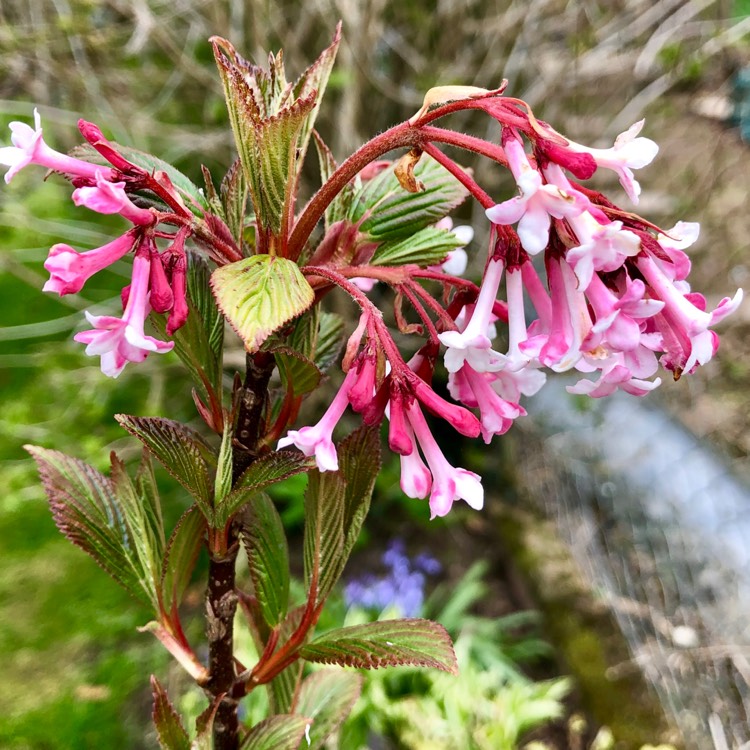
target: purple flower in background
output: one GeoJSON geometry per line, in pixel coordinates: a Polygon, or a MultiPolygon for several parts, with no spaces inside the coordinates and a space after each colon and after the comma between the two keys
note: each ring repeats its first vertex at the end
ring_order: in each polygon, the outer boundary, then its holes
{"type": "Polygon", "coordinates": [[[424,588],[427,575],[434,575],[440,572],[441,567],[439,562],[425,553],[419,554],[412,561],[406,553],[403,541],[398,539],[391,543],[381,559],[388,572],[382,576],[368,574],[359,579],[349,581],[345,588],[344,596],[348,607],[356,606],[371,610],[382,611],[388,608],[395,608],[406,618],[420,615],[424,599],[424,588]]]}

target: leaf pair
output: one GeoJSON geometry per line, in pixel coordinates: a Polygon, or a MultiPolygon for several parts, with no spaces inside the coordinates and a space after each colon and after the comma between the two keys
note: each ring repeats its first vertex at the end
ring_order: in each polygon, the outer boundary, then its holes
{"type": "Polygon", "coordinates": [[[270,56],[268,69],[262,69],[245,61],[227,40],[217,37],[211,39],[217,65],[224,88],[226,102],[240,160],[255,211],[259,232],[285,238],[291,222],[298,177],[322,98],[335,58],[340,41],[340,24],[331,44],[294,84],[287,82],[281,53],[270,56]]]}

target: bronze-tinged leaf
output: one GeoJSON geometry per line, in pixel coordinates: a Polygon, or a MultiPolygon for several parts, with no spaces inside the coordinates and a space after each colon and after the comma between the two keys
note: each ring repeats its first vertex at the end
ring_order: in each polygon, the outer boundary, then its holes
{"type": "Polygon", "coordinates": [[[256,352],[269,335],[309,308],[314,300],[314,292],[296,264],[288,259],[267,255],[256,255],[216,269],[213,273],[211,283],[215,297],[222,312],[245,344],[247,352],[256,352]]]}
{"type": "MultiPolygon", "coordinates": [[[[297,659],[274,678],[266,685],[270,708],[272,714],[285,713],[291,712],[293,703],[302,674],[304,663],[302,659],[297,659]]],[[[289,611],[279,630],[279,642],[285,643],[301,624],[306,608],[304,604],[289,611]]]]}
{"type": "Polygon", "coordinates": [[[115,486],[111,480],[86,463],[57,451],[26,445],[26,449],[36,461],[41,479],[56,525],[66,538],[87,553],[113,578],[134,596],[146,602],[153,603],[153,580],[150,571],[144,571],[139,560],[133,533],[117,497],[115,486]]]}
{"type": "Polygon", "coordinates": [[[310,719],[294,714],[280,714],[266,719],[255,725],[242,740],[239,750],[298,750],[301,741],[310,723],[310,719]]]}
{"type": "Polygon", "coordinates": [[[308,113],[301,129],[298,146],[299,150],[299,155],[297,171],[301,169],[323,96],[333,67],[340,42],[342,25],[340,21],[336,27],[332,42],[307,69],[294,84],[293,91],[295,99],[302,99],[313,98],[314,104],[308,113]]]}
{"type": "Polygon", "coordinates": [[[311,392],[320,384],[322,373],[315,363],[302,354],[287,347],[281,347],[273,350],[273,351],[285,392],[290,389],[295,396],[300,396],[311,392]]]}
{"type": "Polygon", "coordinates": [[[206,516],[211,516],[212,496],[208,466],[204,457],[210,449],[197,433],[185,425],[170,419],[151,417],[138,417],[119,414],[114,416],[123,428],[139,439],[149,449],[165,468],[195,499],[206,516]]]}
{"type": "Polygon", "coordinates": [[[324,745],[326,739],[345,721],[359,697],[363,681],[362,676],[356,673],[341,670],[324,669],[311,673],[301,685],[295,708],[295,712],[307,717],[312,721],[306,747],[310,750],[320,750],[324,745]]]}
{"type": "Polygon", "coordinates": [[[382,621],[332,630],[302,647],[299,654],[308,661],[371,669],[390,666],[417,666],[434,668],[456,674],[458,669],[455,655],[450,637],[445,629],[437,623],[428,620],[414,618],[382,621]]]}
{"type": "Polygon", "coordinates": [[[180,717],[170,701],[166,692],[155,676],[151,675],[151,682],[153,702],[152,718],[157,731],[158,740],[162,750],[190,750],[190,742],[188,734],[183,725],[180,717]]]}

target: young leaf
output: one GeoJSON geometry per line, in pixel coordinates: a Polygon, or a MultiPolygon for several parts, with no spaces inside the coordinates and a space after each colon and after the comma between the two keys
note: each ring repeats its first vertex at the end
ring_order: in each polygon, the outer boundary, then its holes
{"type": "Polygon", "coordinates": [[[447,631],[440,624],[427,620],[414,618],[380,621],[332,630],[302,647],[299,654],[308,661],[371,669],[388,666],[417,666],[434,668],[456,674],[458,670],[455,654],[447,631]]]}
{"type": "Polygon", "coordinates": [[[320,320],[320,306],[315,306],[306,313],[298,318],[294,325],[293,329],[284,341],[284,345],[288,347],[309,359],[313,359],[316,349],[316,345],[320,320]]]}
{"type": "Polygon", "coordinates": [[[462,242],[453,232],[433,227],[425,227],[411,236],[397,241],[385,242],[378,247],[370,261],[371,265],[398,266],[412,263],[424,267],[441,263],[451,250],[462,246],[462,242]]]}
{"type": "Polygon", "coordinates": [[[222,180],[220,188],[221,201],[227,225],[233,236],[238,247],[242,249],[242,238],[243,234],[248,190],[240,161],[236,159],[222,180]]]}
{"type": "Polygon", "coordinates": [[[294,396],[301,396],[314,390],[320,383],[322,373],[314,363],[302,354],[286,347],[273,350],[274,355],[279,371],[283,387],[285,391],[291,387],[294,396]]]}
{"type": "Polygon", "coordinates": [[[393,170],[385,170],[367,183],[356,197],[349,212],[349,220],[355,223],[361,220],[360,230],[371,239],[380,242],[402,239],[446,216],[452,209],[461,204],[468,194],[467,190],[458,180],[435,161],[424,155],[414,170],[414,175],[425,185],[425,190],[417,193],[408,192],[402,188],[393,170]]]}
{"type": "Polygon", "coordinates": [[[341,21],[337,25],[331,45],[322,52],[314,63],[310,65],[295,83],[293,89],[294,99],[302,99],[313,98],[314,104],[307,116],[302,126],[299,139],[298,172],[302,167],[310,138],[331,71],[333,67],[341,38],[341,21]]]}
{"type": "Polygon", "coordinates": [[[119,414],[114,416],[123,428],[139,439],[152,452],[168,471],[195,499],[207,517],[211,515],[212,497],[208,468],[204,456],[207,447],[204,441],[193,430],[178,422],[162,418],[145,418],[119,414]]]}
{"type": "Polygon", "coordinates": [[[233,436],[233,426],[230,420],[225,420],[223,435],[217,462],[217,467],[214,484],[214,504],[218,506],[229,493],[232,487],[232,482],[233,452],[232,446],[233,436]]]}
{"type": "Polygon", "coordinates": [[[238,480],[233,490],[223,500],[216,509],[214,523],[216,527],[223,526],[228,520],[235,513],[257,493],[276,483],[296,474],[308,471],[315,466],[314,458],[305,456],[293,451],[277,451],[265,455],[253,462],[238,480]]]}
{"type": "Polygon", "coordinates": [[[344,321],[340,316],[333,313],[323,312],[320,315],[320,323],[315,351],[314,362],[323,374],[339,357],[344,341],[344,321]]]}
{"type": "Polygon", "coordinates": [[[152,601],[152,578],[141,567],[136,551],[134,537],[116,497],[113,482],[88,464],[59,452],[28,445],[26,449],[36,461],[55,523],[64,536],[91,556],[106,572],[135,597],[147,602],[152,601]]]}
{"type": "Polygon", "coordinates": [[[244,738],[240,746],[240,750],[297,750],[310,722],[307,718],[293,714],[280,714],[266,719],[255,725],[244,738]]]}
{"type": "Polygon", "coordinates": [[[152,506],[154,499],[148,495],[143,497],[127,473],[124,465],[116,455],[111,453],[111,481],[117,502],[133,540],[137,568],[143,572],[142,583],[148,594],[155,611],[159,610],[158,585],[161,574],[161,566],[165,543],[161,514],[156,499],[157,509],[152,506]]]}
{"type": "Polygon", "coordinates": [[[212,750],[213,746],[212,739],[213,726],[216,714],[224,696],[223,694],[216,697],[213,703],[201,714],[196,718],[196,736],[190,746],[190,750],[212,750]]]}
{"type": "Polygon", "coordinates": [[[359,536],[362,525],[369,510],[374,484],[380,470],[380,443],[378,429],[364,426],[358,429],[340,443],[338,450],[340,472],[346,481],[343,524],[344,532],[344,545],[342,555],[342,568],[359,536]]]}
{"type": "MultiPolygon", "coordinates": [[[[335,223],[347,217],[355,194],[355,187],[351,184],[347,184],[332,201],[327,208],[324,215],[324,223],[326,231],[335,223]]],[[[330,150],[317,132],[313,130],[313,137],[317,151],[322,185],[328,180],[338,166],[330,150]]]]}
{"type": "Polygon", "coordinates": [[[165,691],[153,674],[151,680],[153,699],[153,705],[152,716],[162,750],[190,750],[189,736],[184,728],[180,717],[174,708],[165,691]]]}
{"type": "Polygon", "coordinates": [[[250,352],[255,352],[270,334],[309,308],[314,300],[314,292],[294,261],[270,255],[256,255],[216,269],[212,276],[211,284],[219,306],[250,352]]]}
{"type": "Polygon", "coordinates": [[[258,222],[261,227],[270,229],[273,234],[279,235],[287,218],[291,218],[291,206],[297,186],[297,164],[298,144],[306,121],[315,107],[315,94],[299,99],[273,117],[254,124],[246,131],[255,153],[255,161],[250,169],[243,163],[258,222]]]}
{"type": "Polygon", "coordinates": [[[200,551],[203,543],[203,539],[206,528],[206,519],[195,505],[182,515],[176,525],[169,540],[163,560],[161,582],[162,601],[169,615],[175,612],[181,603],[185,591],[188,585],[200,551]]]}
{"type": "Polygon", "coordinates": [[[344,563],[342,559],[345,538],[344,529],[345,496],[346,486],[344,479],[339,472],[320,472],[313,469],[309,474],[308,488],[305,497],[305,522],[303,547],[305,582],[308,589],[315,587],[315,603],[322,602],[340,577],[344,563]]]}
{"type": "Polygon", "coordinates": [[[258,601],[263,618],[269,627],[274,627],[286,617],[288,602],[290,577],[288,546],[282,522],[273,502],[265,493],[257,493],[247,506],[241,517],[240,535],[247,554],[250,575],[253,582],[255,596],[258,601]]]}
{"type": "Polygon", "coordinates": [[[325,741],[346,719],[360,695],[363,680],[361,675],[353,672],[326,669],[314,672],[305,679],[301,686],[295,712],[312,719],[307,748],[311,750],[321,750],[325,741]]]}

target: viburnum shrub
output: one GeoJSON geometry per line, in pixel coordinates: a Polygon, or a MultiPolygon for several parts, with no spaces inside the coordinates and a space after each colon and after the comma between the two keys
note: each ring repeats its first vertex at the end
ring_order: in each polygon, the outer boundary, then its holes
{"type": "MultiPolygon", "coordinates": [[[[204,431],[164,418],[117,415],[120,424],[144,444],[143,459],[133,479],[114,453],[110,477],[63,453],[31,446],[58,527],[128,590],[153,606],[154,620],[146,626],[206,693],[209,707],[198,721],[192,747],[277,749],[320,746],[344,719],[359,694],[358,673],[342,670],[303,672],[304,661],[359,667],[419,665],[455,672],[453,645],[439,624],[415,618],[367,623],[314,635],[315,624],[361,530],[379,468],[379,427],[386,423],[388,447],[401,458],[401,489],[411,498],[428,498],[431,517],[444,516],[459,498],[478,511],[484,503],[480,476],[448,462],[430,426],[440,418],[462,435],[489,443],[526,413],[520,401],[543,387],[548,370],[583,374],[568,391],[600,398],[619,389],[640,397],[659,385],[658,361],[677,378],[710,361],[719,344],[711,327],[739,306],[741,291],[709,311],[704,298],[688,286],[689,261],[684,251],[697,237],[698,225],[681,222],[665,231],[581,183],[601,168],[615,171],[629,200],[637,204],[640,188],[632,172],[653,160],[658,147],[634,125],[607,149],[588,148],[568,139],[534,116],[527,104],[496,89],[450,86],[431,89],[414,117],[378,135],[339,164],[313,126],[341,38],[338,28],[332,43],[295,83],[287,82],[280,53],[264,68],[248,63],[224,38],[211,39],[239,156],[218,185],[205,167],[203,190],[158,158],[108,141],[94,123],[78,122],[85,144],[67,156],[46,145],[37,111],[32,124],[12,122],[12,145],[0,149],[8,183],[26,165],[39,165],[71,181],[73,203],[104,214],[120,214],[130,228],[99,249],[81,252],[66,244],[54,244],[44,265],[51,275],[43,289],[62,295],[78,292],[92,275],[127,255],[132,256],[132,280],[122,293],[122,315],[85,313],[90,328],[75,335],[111,378],[153,353],[177,352],[195,381],[193,397],[204,431]],[[290,601],[288,545],[278,512],[265,489],[303,471],[307,474],[304,540],[305,601],[290,601]],[[467,228],[453,228],[447,215],[470,195],[486,210],[490,238],[480,284],[463,277],[467,228]],[[179,609],[201,548],[209,555],[205,616],[207,651],[187,638],[179,609]],[[518,192],[497,202],[442,147],[479,154],[513,175],[518,192]],[[184,488],[193,503],[167,536],[150,464],[154,456],[184,488]],[[333,366],[345,372],[342,384],[316,425],[298,426],[299,407],[333,366]],[[436,125],[440,119],[471,109],[497,122],[497,140],[489,141],[436,125]],[[225,321],[235,330],[246,350],[246,371],[225,382],[223,362],[225,321]],[[233,628],[238,604],[259,650],[256,664],[241,664],[233,651],[233,628]],[[251,728],[240,725],[237,707],[259,685],[269,691],[269,716],[251,728]],[[311,142],[317,152],[322,185],[304,207],[296,202],[302,167],[311,142]],[[350,297],[360,313],[353,331],[324,306],[337,288],[350,297]],[[336,445],[331,434],[348,408],[361,415],[362,426],[336,445]],[[252,591],[237,588],[234,569],[241,547],[248,560],[252,591]],[[432,387],[439,366],[448,371],[448,395],[432,387]],[[498,327],[507,335],[507,351],[492,348],[498,327]],[[393,294],[393,310],[380,309],[387,290],[393,294]],[[398,149],[404,153],[393,163],[382,158],[398,149]]],[[[153,677],[154,719],[163,748],[189,748],[192,743],[165,691],[153,677]]]]}

